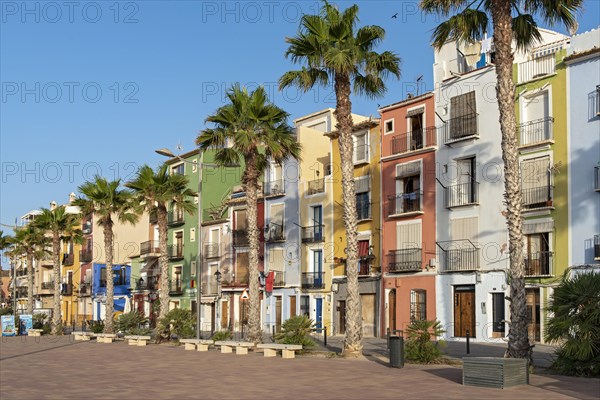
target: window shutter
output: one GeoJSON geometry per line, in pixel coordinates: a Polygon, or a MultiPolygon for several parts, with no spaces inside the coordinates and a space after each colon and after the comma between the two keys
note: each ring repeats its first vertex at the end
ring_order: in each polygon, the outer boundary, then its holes
{"type": "Polygon", "coordinates": [[[396,239],[397,243],[397,249],[402,249],[421,248],[422,239],[421,236],[422,232],[421,225],[421,220],[402,224],[401,223],[397,224],[397,235],[396,239]]]}
{"type": "Polygon", "coordinates": [[[451,219],[450,223],[451,227],[451,236],[452,240],[469,239],[472,243],[477,244],[478,232],[478,217],[467,217],[465,218],[461,218],[451,219]]]}
{"type": "Polygon", "coordinates": [[[396,167],[396,178],[401,179],[409,176],[420,175],[421,171],[421,161],[415,161],[410,163],[398,164],[396,167]]]}
{"type": "Polygon", "coordinates": [[[284,249],[280,248],[269,248],[269,271],[284,271],[284,265],[285,261],[284,254],[284,249]]]}
{"type": "Polygon", "coordinates": [[[370,179],[370,175],[366,175],[361,177],[355,178],[355,193],[360,193],[369,192],[370,190],[370,185],[371,181],[370,179]]]}

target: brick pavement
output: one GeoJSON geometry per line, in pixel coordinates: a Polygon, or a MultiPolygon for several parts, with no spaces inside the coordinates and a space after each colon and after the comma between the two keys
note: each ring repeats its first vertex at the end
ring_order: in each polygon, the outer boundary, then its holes
{"type": "Polygon", "coordinates": [[[234,354],[222,354],[214,350],[203,354],[168,345],[129,346],[122,342],[107,344],[92,342],[73,342],[69,337],[43,338],[1,338],[0,343],[0,396],[1,400],[20,399],[79,399],[83,398],[126,399],[186,399],[190,398],[221,399],[301,398],[306,399],[374,399],[400,398],[431,399],[516,399],[521,398],[534,399],[599,398],[600,380],[556,376],[532,375],[531,385],[503,390],[461,386],[461,368],[447,366],[418,366],[410,365],[403,369],[391,369],[383,362],[373,357],[359,360],[331,359],[303,356],[290,361],[279,358],[263,358],[261,354],[238,356],[234,354]]]}

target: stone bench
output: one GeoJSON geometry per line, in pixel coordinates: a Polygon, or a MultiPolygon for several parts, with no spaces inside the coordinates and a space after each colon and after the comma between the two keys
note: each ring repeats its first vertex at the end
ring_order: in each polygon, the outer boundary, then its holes
{"type": "Polygon", "coordinates": [[[248,348],[254,348],[255,344],[251,342],[226,341],[225,341],[218,341],[213,344],[221,347],[221,353],[232,353],[232,349],[235,348],[236,354],[239,355],[244,355],[248,354],[248,348]]]}
{"type": "Polygon", "coordinates": [[[276,344],[273,343],[269,344],[258,344],[256,348],[264,350],[264,357],[275,357],[278,350],[282,350],[282,358],[287,359],[291,359],[295,358],[295,351],[302,350],[302,345],[282,344],[276,344]]]}
{"type": "Polygon", "coordinates": [[[205,352],[203,351],[208,351],[209,347],[209,346],[214,344],[214,340],[192,339],[181,339],[179,342],[184,344],[184,349],[187,350],[195,350],[205,352]]]}
{"type": "Polygon", "coordinates": [[[42,329],[29,329],[27,332],[28,336],[35,337],[43,336],[42,335],[42,329]]]}
{"type": "Polygon", "coordinates": [[[148,341],[151,340],[151,336],[143,336],[131,335],[129,336],[125,336],[125,340],[127,340],[129,345],[144,346],[146,346],[148,341]]]}
{"type": "Polygon", "coordinates": [[[100,334],[96,334],[98,344],[99,343],[113,343],[117,336],[116,334],[112,334],[98,333],[100,334]]]}
{"type": "Polygon", "coordinates": [[[75,331],[71,333],[74,337],[76,341],[88,341],[92,338],[96,338],[96,334],[91,332],[75,331]]]}

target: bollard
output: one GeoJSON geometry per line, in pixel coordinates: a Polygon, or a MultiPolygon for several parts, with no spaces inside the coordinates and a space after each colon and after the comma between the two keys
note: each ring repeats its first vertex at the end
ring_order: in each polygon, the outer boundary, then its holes
{"type": "Polygon", "coordinates": [[[327,347],[327,328],[325,325],[324,330],[324,346],[327,347]]]}
{"type": "Polygon", "coordinates": [[[469,354],[470,354],[470,334],[469,330],[466,330],[466,353],[469,354]]]}
{"type": "Polygon", "coordinates": [[[390,336],[389,339],[390,343],[389,356],[390,363],[390,367],[395,368],[404,368],[404,340],[402,336],[390,336]]]}

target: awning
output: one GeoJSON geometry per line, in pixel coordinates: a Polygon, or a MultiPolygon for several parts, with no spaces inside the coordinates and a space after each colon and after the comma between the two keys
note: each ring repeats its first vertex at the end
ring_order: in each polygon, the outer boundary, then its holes
{"type": "Polygon", "coordinates": [[[358,256],[361,257],[365,257],[369,255],[369,241],[367,240],[360,240],[359,242],[358,240],[359,252],[358,256]]]}
{"type": "Polygon", "coordinates": [[[552,232],[554,229],[554,220],[538,220],[524,221],[523,226],[523,234],[530,234],[541,233],[552,232]]]}
{"type": "Polygon", "coordinates": [[[419,115],[424,113],[424,107],[421,107],[416,109],[410,110],[406,113],[406,118],[409,118],[414,116],[419,115]]]}
{"type": "Polygon", "coordinates": [[[119,311],[123,312],[125,307],[126,299],[124,298],[114,299],[114,311],[119,311]]]}

